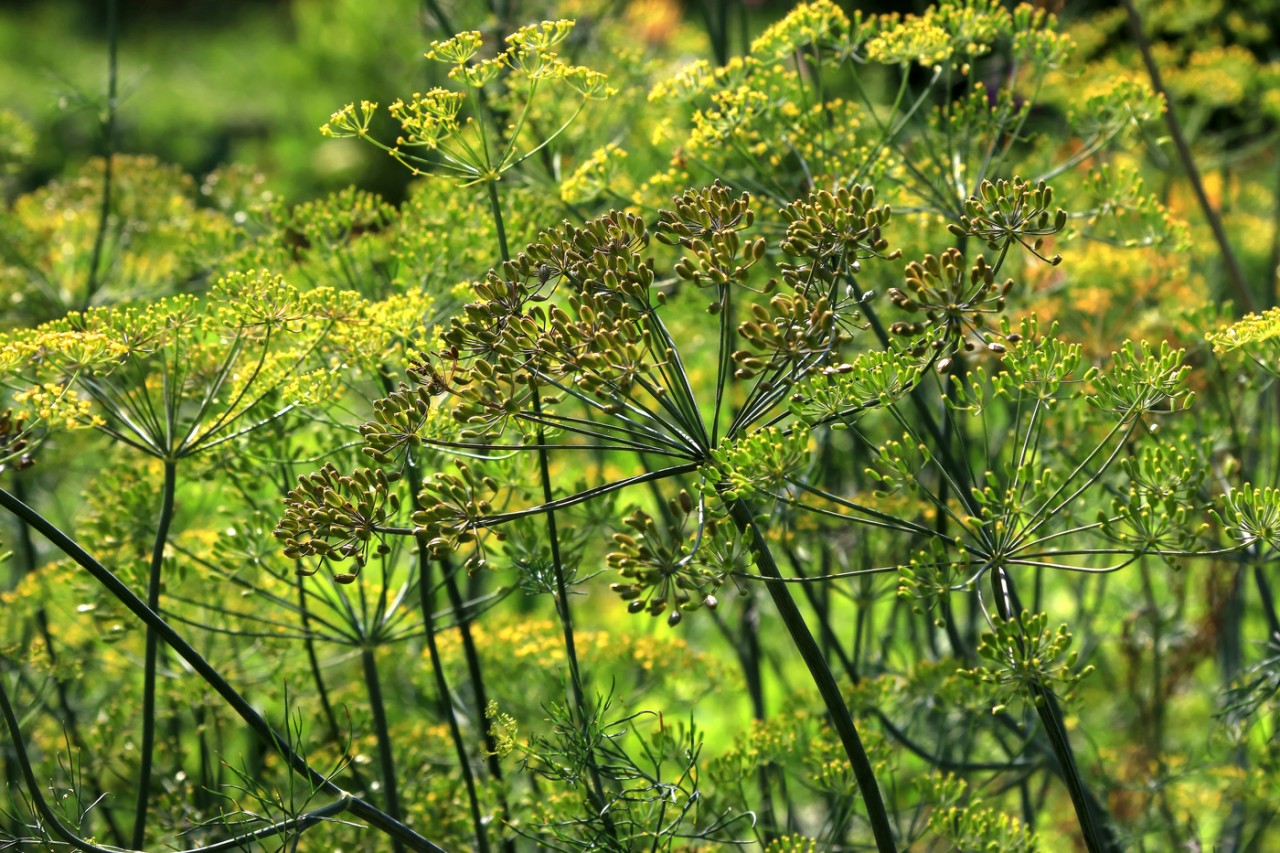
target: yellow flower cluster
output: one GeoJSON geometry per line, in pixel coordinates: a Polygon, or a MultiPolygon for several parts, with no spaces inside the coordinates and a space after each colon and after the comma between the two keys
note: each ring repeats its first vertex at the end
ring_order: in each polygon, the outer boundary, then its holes
{"type": "Polygon", "coordinates": [[[378,104],[368,101],[343,106],[320,130],[330,137],[360,137],[382,149],[416,175],[436,167],[467,183],[496,180],[501,174],[563,133],[577,112],[547,137],[532,143],[524,137],[534,128],[533,119],[545,117],[530,113],[540,82],[557,80],[580,96],[579,112],[587,101],[605,99],[617,94],[605,74],[590,68],[568,64],[553,51],[575,27],[572,20],[555,20],[522,27],[506,38],[506,47],[495,55],[481,58],[485,39],[479,31],[466,31],[447,40],[433,42],[426,58],[451,65],[447,76],[466,89],[462,93],[438,87],[393,102],[387,110],[402,130],[392,145],[370,136],[369,127],[378,104]],[[507,104],[505,108],[518,117],[510,126],[491,136],[486,131],[487,114],[465,119],[461,117],[468,97],[501,78],[506,81],[503,92],[494,96],[499,100],[511,101],[523,93],[524,105],[507,104]],[[477,131],[468,139],[463,132],[469,127],[477,131]],[[528,141],[528,151],[519,150],[528,141]],[[406,149],[419,149],[419,155],[406,149]]]}
{"type": "MultiPolygon", "coordinates": [[[[687,101],[707,91],[714,85],[717,78],[717,72],[706,59],[698,59],[684,65],[674,75],[658,82],[652,89],[648,97],[650,102],[659,102],[665,100],[687,101]]],[[[740,62],[740,58],[734,57],[740,62]]]]}
{"type": "Polygon", "coordinates": [[[886,64],[907,64],[914,63],[926,67],[938,66],[950,60],[955,50],[955,44],[949,33],[926,18],[909,17],[874,37],[866,44],[866,55],[869,60],[886,64]]]}
{"type": "Polygon", "coordinates": [[[434,88],[425,93],[414,93],[408,103],[399,98],[388,107],[389,114],[401,124],[402,134],[396,141],[396,147],[420,147],[435,151],[441,141],[454,133],[459,128],[458,115],[466,97],[463,93],[453,92],[439,88],[434,88]]]}
{"type": "MultiPolygon", "coordinates": [[[[677,635],[653,636],[604,631],[578,630],[574,639],[581,659],[597,666],[615,661],[656,676],[667,673],[700,671],[712,664],[706,656],[690,649],[684,639],[677,635]]],[[[548,672],[557,672],[565,663],[563,637],[558,623],[548,619],[524,619],[494,625],[474,624],[471,629],[476,645],[498,660],[505,660],[525,672],[530,667],[548,672]]],[[[443,657],[449,658],[460,653],[460,643],[454,634],[439,637],[439,648],[443,657]]]]}
{"type": "Polygon", "coordinates": [[[705,110],[698,110],[693,117],[693,129],[689,138],[690,148],[716,148],[733,136],[750,127],[754,120],[768,109],[769,101],[764,92],[747,85],[720,91],[712,95],[712,106],[705,110]]]}
{"type": "Polygon", "coordinates": [[[619,162],[627,157],[627,152],[615,143],[610,142],[592,153],[575,171],[560,184],[560,198],[568,204],[582,204],[595,200],[608,188],[617,189],[619,162]]]}
{"type": "Polygon", "coordinates": [[[807,45],[839,44],[850,32],[850,20],[843,10],[830,0],[816,0],[798,6],[781,20],[771,26],[751,44],[751,54],[765,62],[775,61],[787,58],[807,45]]]}
{"type": "Polygon", "coordinates": [[[972,57],[980,56],[988,52],[997,38],[1009,28],[1010,16],[998,0],[972,0],[963,3],[953,2],[941,3],[929,9],[925,17],[935,26],[945,31],[956,46],[956,52],[972,57]]]}
{"type": "Polygon", "coordinates": [[[1273,307],[1261,313],[1250,313],[1236,323],[1206,334],[1206,338],[1213,346],[1214,352],[1221,353],[1275,341],[1280,338],[1280,307],[1273,307]]]}
{"type": "Polygon", "coordinates": [[[1167,74],[1169,89],[1175,100],[1185,98],[1213,107],[1239,106],[1245,100],[1250,85],[1257,76],[1258,61],[1249,50],[1238,44],[1225,47],[1216,47],[1192,52],[1188,57],[1185,67],[1169,70],[1167,74]]]}
{"type": "Polygon", "coordinates": [[[377,103],[362,99],[359,104],[349,103],[331,115],[329,121],[320,127],[321,134],[333,138],[362,137],[367,135],[368,128],[377,109],[377,103]]]}
{"type": "Polygon", "coordinates": [[[467,31],[458,34],[449,39],[442,41],[432,41],[430,50],[424,55],[429,59],[459,65],[467,64],[478,53],[483,43],[482,34],[478,31],[467,31]]]}
{"type": "Polygon", "coordinates": [[[35,416],[48,423],[70,429],[98,426],[104,423],[103,419],[94,413],[91,401],[80,398],[75,390],[56,383],[43,383],[35,387],[14,394],[14,402],[29,409],[35,416]]]}
{"type": "Polygon", "coordinates": [[[0,374],[7,374],[20,369],[36,359],[46,366],[70,373],[87,369],[107,371],[129,351],[124,344],[98,331],[74,331],[45,326],[29,331],[18,332],[11,336],[0,337],[0,374]]]}
{"type": "Polygon", "coordinates": [[[768,844],[765,849],[765,853],[819,853],[818,843],[813,839],[799,835],[785,835],[772,840],[768,844]]]}

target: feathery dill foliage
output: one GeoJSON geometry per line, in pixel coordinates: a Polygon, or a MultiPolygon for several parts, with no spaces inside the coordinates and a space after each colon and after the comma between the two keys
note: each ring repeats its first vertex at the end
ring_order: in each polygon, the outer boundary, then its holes
{"type": "MultiPolygon", "coordinates": [[[[340,107],[320,130],[332,146],[375,146],[417,179],[399,205],[355,188],[291,205],[249,167],[229,167],[197,181],[148,157],[113,155],[8,203],[0,241],[0,503],[6,510],[0,692],[9,798],[0,802],[0,844],[271,849],[678,850],[728,845],[770,851],[1265,846],[1273,837],[1279,620],[1274,599],[1280,538],[1274,382],[1280,373],[1273,291],[1275,188],[1256,179],[1277,126],[1264,49],[1271,32],[1247,15],[1155,4],[1130,40],[1117,10],[1064,21],[1032,5],[943,0],[920,14],[870,14],[815,0],[765,21],[742,4],[708,3],[702,24],[660,0],[615,13],[588,1],[574,23],[499,3],[480,21],[466,4],[427,3],[426,91],[340,107]],[[1201,210],[1235,239],[1254,289],[1224,279],[1201,210]],[[1162,138],[1166,120],[1211,168],[1186,183],[1162,138]],[[1152,39],[1164,82],[1140,64],[1152,39]],[[1236,289],[1240,313],[1215,298],[1224,282],[1236,289]]],[[[21,117],[0,110],[0,182],[21,174],[37,143],[21,117]]]]}

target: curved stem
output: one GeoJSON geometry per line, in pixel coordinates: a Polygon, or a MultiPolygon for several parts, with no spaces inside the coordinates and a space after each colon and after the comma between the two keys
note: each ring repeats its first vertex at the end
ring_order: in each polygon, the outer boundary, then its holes
{"type": "MultiPolygon", "coordinates": [[[[489,843],[481,813],[479,798],[465,743],[450,696],[449,686],[440,660],[436,638],[434,594],[430,579],[431,560],[421,536],[415,538],[419,571],[419,588],[423,618],[424,635],[436,680],[442,713],[447,720],[465,785],[480,853],[488,853],[489,843]]],[[[453,566],[447,557],[440,561],[441,572],[462,642],[466,663],[474,694],[476,719],[483,720],[488,702],[479,656],[471,630],[472,616],[466,608],[453,566]]],[[[421,470],[411,459],[405,467],[414,511],[422,508],[419,496],[423,487],[421,470]]],[[[488,769],[491,777],[501,783],[503,776],[493,737],[486,730],[485,741],[488,769]]],[[[499,805],[504,815],[510,814],[504,789],[499,788],[499,805]]],[[[385,372],[382,377],[382,387],[389,395],[394,389],[385,372]]],[[[503,844],[503,850],[514,851],[514,845],[508,841],[503,844]]]]}
{"type": "MultiPolygon", "coordinates": [[[[554,509],[547,509],[545,516],[556,588],[555,601],[561,625],[567,660],[569,665],[571,686],[574,702],[574,717],[578,724],[585,725],[587,717],[584,688],[576,648],[571,609],[568,598],[568,587],[559,544],[557,521],[554,509]]],[[[590,782],[588,791],[593,807],[601,819],[608,837],[617,842],[616,829],[609,813],[600,774],[593,755],[588,755],[587,765],[590,782]]],[[[539,472],[545,506],[553,501],[553,492],[549,469],[549,456],[545,449],[538,449],[539,472]]],[[[531,396],[536,418],[541,416],[540,396],[535,385],[531,396]]],[[[536,439],[539,445],[545,443],[543,429],[539,422],[536,439]]]]}
{"type": "MultiPolygon", "coordinates": [[[[477,720],[483,720],[488,703],[478,651],[471,630],[472,615],[468,613],[452,564],[444,560],[440,566],[450,604],[455,614],[456,625],[461,636],[465,660],[472,686],[477,720]]],[[[499,805],[505,815],[510,813],[503,785],[503,774],[496,748],[496,741],[486,728],[484,739],[486,751],[486,764],[490,776],[499,783],[499,805]]],[[[514,843],[509,840],[503,842],[503,850],[514,851],[514,843]]],[[[461,736],[459,732],[457,743],[461,743],[461,736]]],[[[478,832],[482,825],[478,823],[478,832]]]]}
{"type": "Polygon", "coordinates": [[[435,631],[433,610],[434,606],[429,567],[430,559],[424,538],[420,535],[417,539],[417,555],[420,568],[419,583],[425,629],[425,637],[436,683],[437,697],[441,713],[446,719],[454,746],[467,795],[478,850],[482,853],[488,853],[489,845],[481,810],[473,769],[453,706],[450,688],[440,659],[435,631]]]}
{"type": "MultiPolygon", "coordinates": [[[[299,575],[296,579],[298,594],[297,612],[303,629],[302,639],[310,670],[317,692],[324,718],[329,728],[333,744],[338,747],[344,744],[343,732],[338,723],[316,650],[315,640],[310,627],[310,612],[308,608],[304,586],[305,578],[299,575]]],[[[366,789],[367,785],[353,764],[347,767],[359,788],[366,789]]]]}
{"type": "MultiPolygon", "coordinates": [[[[25,748],[16,714],[2,682],[0,682],[0,711],[10,732],[10,738],[34,809],[50,836],[56,836],[62,844],[85,853],[115,853],[114,849],[102,847],[80,837],[62,822],[42,794],[25,748]]],[[[345,811],[350,807],[351,799],[344,796],[327,805],[288,819],[216,843],[187,850],[181,853],[218,853],[222,851],[241,850],[257,841],[291,832],[299,834],[309,828],[345,811]]]]}
{"type": "MultiPolygon", "coordinates": [[[[558,535],[552,484],[549,471],[549,455],[547,450],[540,396],[537,384],[533,384],[531,396],[540,478],[544,501],[543,505],[556,587],[556,606],[561,625],[568,664],[576,718],[579,723],[585,723],[587,713],[582,680],[578,661],[567,585],[558,535]]],[[[617,831],[609,812],[599,771],[593,755],[588,755],[587,765],[589,778],[588,796],[610,839],[618,841],[617,831]]],[[[496,183],[492,180],[487,182],[489,203],[503,261],[510,261],[510,255],[496,183]]]]}

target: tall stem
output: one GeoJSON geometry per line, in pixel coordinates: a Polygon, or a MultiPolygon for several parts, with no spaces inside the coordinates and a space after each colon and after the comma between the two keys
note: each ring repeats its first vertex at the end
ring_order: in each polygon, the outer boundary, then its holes
{"type": "MultiPolygon", "coordinates": [[[[880,792],[873,767],[833,675],[785,583],[771,582],[766,585],[797,650],[806,664],[824,702],[832,722],[842,742],[864,801],[878,850],[882,853],[893,853],[897,850],[894,831],[880,792]]],[[[740,531],[750,537],[760,573],[774,581],[782,581],[781,576],[768,544],[756,524],[749,507],[741,500],[733,500],[728,503],[731,516],[740,531]]]]}
{"type": "Polygon", "coordinates": [[[488,198],[492,219],[494,223],[502,261],[510,261],[510,254],[500,202],[496,186],[496,178],[486,181],[488,198]]]}
{"type": "MultiPolygon", "coordinates": [[[[550,545],[553,571],[556,587],[556,602],[570,673],[570,680],[574,703],[574,715],[578,724],[585,726],[587,719],[587,709],[582,679],[577,655],[571,610],[568,598],[568,588],[559,543],[555,510],[549,509],[544,513],[550,545]]],[[[542,425],[540,394],[534,385],[532,400],[537,427],[537,435],[539,468],[544,504],[549,504],[553,499],[553,490],[549,470],[549,455],[545,449],[546,442],[542,425]]],[[[609,813],[599,770],[592,754],[587,761],[590,784],[589,792],[593,808],[600,817],[609,837],[617,840],[616,829],[609,813]]]]}
{"type": "Polygon", "coordinates": [[[95,235],[84,297],[80,308],[88,309],[100,285],[99,274],[111,207],[117,102],[118,0],[107,0],[107,31],[109,56],[108,65],[108,92],[106,108],[102,124],[104,155],[103,176],[99,220],[95,235]]]}
{"type": "Polygon", "coordinates": [[[260,739],[274,747],[293,771],[307,779],[316,790],[340,799],[343,808],[360,820],[405,844],[409,849],[418,853],[443,853],[442,849],[412,829],[361,798],[352,796],[310,765],[305,758],[292,749],[287,738],[275,730],[235,688],[167,622],[152,609],[110,570],[44,517],[5,490],[0,489],[0,507],[28,524],[90,575],[151,631],[155,633],[207,683],[260,739]]]}
{"type": "MultiPolygon", "coordinates": [[[[574,713],[579,724],[585,726],[588,712],[576,648],[571,610],[568,598],[568,586],[559,541],[555,509],[547,509],[544,513],[549,541],[552,565],[556,587],[556,604],[569,666],[574,713]]],[[[544,504],[553,502],[553,489],[549,469],[549,455],[547,451],[540,396],[537,386],[532,385],[532,403],[535,419],[538,463],[544,504]]],[[[595,813],[599,815],[608,837],[617,842],[617,831],[609,812],[600,774],[593,755],[588,755],[587,762],[589,781],[588,798],[595,813]]],[[[502,260],[509,261],[510,255],[501,207],[495,180],[488,180],[487,185],[489,202],[502,260]]]]}
{"type": "MultiPolygon", "coordinates": [[[[372,646],[366,644],[361,650],[361,662],[377,743],[382,780],[385,793],[386,813],[396,820],[402,820],[392,742],[389,731],[377,664],[372,646]]],[[[404,845],[397,839],[392,839],[394,853],[404,853],[404,845]]]]}
{"type": "Polygon", "coordinates": [[[432,595],[428,568],[430,564],[425,542],[419,537],[420,586],[426,638],[435,676],[440,710],[447,720],[467,795],[479,852],[487,853],[489,846],[473,770],[452,702],[449,686],[440,660],[434,627],[432,595]]]}
{"type": "MultiPolygon", "coordinates": [[[[431,585],[431,559],[424,536],[415,537],[419,576],[419,591],[425,638],[435,678],[440,713],[446,719],[466,790],[479,852],[488,853],[489,844],[471,762],[452,701],[450,687],[439,655],[434,617],[434,597],[431,585]]],[[[415,510],[420,509],[421,475],[411,461],[408,467],[408,477],[413,494],[412,502],[415,510]]],[[[463,634],[470,639],[469,627],[463,634]]],[[[463,616],[459,612],[457,619],[463,623],[463,616]]],[[[473,678],[478,678],[478,671],[472,671],[473,678]]],[[[456,590],[456,583],[450,578],[450,582],[456,590]]],[[[443,571],[448,572],[448,567],[444,566],[443,571]]]]}
{"type": "MultiPolygon", "coordinates": [[[[14,555],[17,566],[15,580],[35,571],[37,557],[30,529],[24,521],[16,520],[16,529],[14,555]]],[[[76,713],[70,702],[66,684],[62,678],[54,676],[53,683],[58,705],[71,741],[77,748],[84,748],[85,742],[81,734],[76,713]]],[[[56,672],[58,658],[47,610],[42,602],[37,608],[34,615],[36,626],[44,643],[52,668],[56,672]]],[[[123,845],[124,835],[114,816],[114,811],[104,803],[98,810],[116,843],[123,845]]],[[[13,493],[20,500],[26,501],[26,483],[20,472],[15,471],[13,478],[13,493]]],[[[99,777],[95,774],[94,782],[98,782],[99,777]]]]}
{"type": "Polygon", "coordinates": [[[1133,0],[1121,0],[1127,13],[1132,36],[1141,54],[1153,88],[1166,101],[1165,121],[1181,162],[1216,241],[1228,274],[1228,282],[1241,307],[1249,311],[1256,309],[1256,302],[1247,284],[1245,276],[1230,242],[1219,214],[1209,199],[1189,145],[1174,110],[1173,103],[1164,84],[1143,27],[1142,18],[1133,0]]]}
{"type": "MultiPolygon", "coordinates": [[[[303,645],[323,716],[328,726],[333,744],[338,747],[344,744],[344,733],[338,722],[321,668],[314,638],[311,633],[309,612],[303,576],[298,576],[297,580],[299,620],[304,634],[303,645]]],[[[347,771],[360,789],[367,789],[367,784],[354,764],[348,764],[347,771]]]]}
{"type": "MultiPolygon", "coordinates": [[[[484,720],[488,699],[478,652],[471,630],[472,617],[468,612],[454,568],[448,560],[441,561],[441,571],[444,578],[447,594],[455,615],[456,624],[461,637],[465,660],[471,682],[477,720],[484,720]]],[[[508,815],[510,811],[503,783],[503,773],[497,751],[496,740],[486,727],[484,733],[484,741],[486,753],[486,764],[490,777],[499,783],[498,804],[504,815],[508,815]]],[[[502,849],[508,853],[515,853],[515,839],[507,838],[501,842],[502,849]]],[[[462,742],[458,734],[458,743],[462,742]]]]}
{"type": "MultiPolygon", "coordinates": [[[[134,824],[130,846],[138,850],[144,846],[147,814],[149,803],[154,752],[156,713],[156,685],[159,644],[159,637],[154,629],[148,625],[145,637],[144,674],[142,705],[142,731],[140,745],[140,762],[134,824]]],[[[161,505],[150,565],[146,604],[152,612],[158,613],[161,590],[163,559],[173,515],[176,486],[176,461],[167,458],[164,462],[161,505]]]]}
{"type": "MultiPolygon", "coordinates": [[[[1110,830],[1098,802],[1089,792],[1078,767],[1066,728],[1061,708],[1052,690],[1043,685],[1036,685],[1034,689],[1036,710],[1050,742],[1051,749],[1061,768],[1061,775],[1068,789],[1087,848],[1090,853],[1117,853],[1122,849],[1110,830]]],[[[1018,618],[1022,609],[1011,578],[1002,567],[991,569],[990,579],[997,612],[1001,619],[1010,621],[1018,618]]]]}

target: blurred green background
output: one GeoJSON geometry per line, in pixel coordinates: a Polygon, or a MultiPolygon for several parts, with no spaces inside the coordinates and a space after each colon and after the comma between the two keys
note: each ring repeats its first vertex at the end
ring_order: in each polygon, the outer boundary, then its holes
{"type": "MultiPolygon", "coordinates": [[[[279,2],[141,0],[119,4],[117,151],[152,154],[198,175],[228,162],[249,162],[268,176],[274,190],[295,199],[313,196],[354,182],[398,198],[408,178],[404,170],[371,148],[322,139],[316,129],[334,109],[346,102],[366,98],[389,100],[395,94],[428,83],[424,46],[437,35],[418,0],[299,0],[279,2]]],[[[103,0],[40,0],[6,4],[0,16],[0,90],[6,94],[0,103],[33,127],[36,145],[18,180],[6,188],[9,197],[65,173],[104,149],[101,130],[108,80],[108,3],[103,0]]]]}

